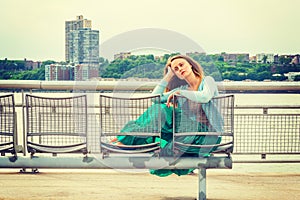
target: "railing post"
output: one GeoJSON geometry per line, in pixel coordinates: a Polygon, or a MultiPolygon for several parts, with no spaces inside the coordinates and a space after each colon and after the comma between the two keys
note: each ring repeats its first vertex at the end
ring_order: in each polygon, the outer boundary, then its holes
{"type": "Polygon", "coordinates": [[[199,166],[198,179],[198,200],[206,200],[206,168],[200,167],[199,166]]]}
{"type": "Polygon", "coordinates": [[[22,115],[23,131],[23,155],[26,156],[26,139],[27,141],[26,133],[26,129],[27,127],[25,119],[25,108],[26,110],[25,98],[24,89],[22,89],[22,115]]]}
{"type": "Polygon", "coordinates": [[[268,108],[264,107],[263,110],[263,114],[268,114],[268,108]]]}

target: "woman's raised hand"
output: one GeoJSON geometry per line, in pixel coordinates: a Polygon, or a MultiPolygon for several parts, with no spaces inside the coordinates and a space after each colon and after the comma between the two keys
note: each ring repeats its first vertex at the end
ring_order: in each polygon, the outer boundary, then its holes
{"type": "Polygon", "coordinates": [[[180,91],[178,90],[176,91],[175,91],[169,95],[166,103],[167,107],[170,107],[172,101],[175,95],[179,95],[180,93],[180,91]]]}
{"type": "Polygon", "coordinates": [[[172,69],[170,68],[172,67],[168,67],[168,72],[166,74],[163,79],[168,82],[171,80],[174,75],[174,73],[172,69]]]}

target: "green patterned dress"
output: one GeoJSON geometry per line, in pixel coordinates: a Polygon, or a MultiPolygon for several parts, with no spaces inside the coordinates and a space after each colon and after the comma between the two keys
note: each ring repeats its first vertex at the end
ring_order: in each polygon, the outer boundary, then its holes
{"type": "MultiPolygon", "coordinates": [[[[153,137],[122,136],[118,136],[118,140],[125,145],[136,145],[147,144],[155,142],[160,141],[161,145],[161,156],[173,156],[173,107],[167,107],[166,104],[154,104],[144,112],[137,120],[128,122],[123,128],[121,132],[142,132],[147,129],[152,128],[153,123],[158,116],[158,110],[161,109],[161,138],[153,137]]],[[[188,118],[188,116],[184,114],[180,108],[176,108],[175,111],[177,116],[181,116],[176,120],[177,127],[176,132],[180,132],[180,128],[186,131],[196,132],[194,131],[203,132],[208,130],[207,126],[191,119],[184,119],[182,118],[188,118]],[[180,124],[181,121],[185,121],[188,120],[189,123],[180,124]]],[[[220,138],[216,137],[206,137],[208,136],[182,136],[177,139],[177,141],[184,143],[201,145],[199,144],[215,144],[220,142],[220,138]]],[[[179,175],[185,175],[190,173],[195,169],[157,169],[155,170],[150,170],[150,173],[157,175],[161,177],[167,176],[173,173],[179,175]]],[[[190,148],[181,149],[181,151],[185,153],[180,156],[204,157],[209,156],[211,149],[208,153],[205,149],[205,151],[201,151],[201,149],[189,147],[190,148]]]]}
{"type": "MultiPolygon", "coordinates": [[[[172,90],[172,91],[165,93],[163,92],[167,85],[166,81],[162,80],[153,91],[152,94],[161,94],[161,102],[156,102],[143,113],[137,120],[128,122],[123,128],[121,132],[138,132],[146,129],[147,128],[153,128],[153,121],[157,121],[157,117],[161,117],[161,138],[153,137],[120,136],[117,137],[120,142],[126,145],[148,144],[153,142],[160,141],[161,147],[161,156],[173,156],[173,107],[167,107],[165,103],[169,95],[175,91],[180,91],[180,94],[190,100],[201,104],[202,109],[205,113],[210,124],[210,127],[199,122],[188,113],[183,112],[182,106],[185,104],[181,103],[174,111],[178,117],[176,117],[176,126],[174,131],[177,133],[183,130],[187,132],[206,132],[210,128],[217,131],[222,131],[222,124],[217,122],[221,122],[222,120],[214,118],[220,118],[218,111],[214,105],[210,101],[213,97],[219,95],[217,86],[213,78],[209,76],[203,77],[203,79],[197,91],[189,91],[187,85],[172,90]],[[158,116],[159,110],[161,110],[161,116],[158,116]]],[[[198,135],[194,136],[182,136],[176,139],[178,141],[184,143],[200,145],[203,144],[218,144],[221,142],[221,138],[217,136],[203,136],[198,135]]],[[[209,156],[209,153],[215,149],[204,149],[192,147],[188,147],[180,150],[184,153],[180,156],[190,156],[201,157],[209,156]]],[[[173,173],[179,175],[187,175],[195,169],[158,169],[156,170],[150,170],[150,173],[163,177],[167,176],[173,173]]]]}

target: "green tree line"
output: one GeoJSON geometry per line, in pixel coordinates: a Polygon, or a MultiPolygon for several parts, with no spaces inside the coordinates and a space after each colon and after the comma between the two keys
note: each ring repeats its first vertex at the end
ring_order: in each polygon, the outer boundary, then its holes
{"type": "MultiPolygon", "coordinates": [[[[235,61],[224,62],[222,55],[214,55],[197,54],[190,56],[200,63],[203,68],[206,75],[213,76],[218,82],[225,79],[239,81],[248,79],[260,81],[267,79],[279,81],[286,80],[285,73],[290,72],[300,72],[300,64],[289,64],[289,60],[280,60],[280,63],[268,63],[263,61],[259,63],[245,62],[242,58],[235,61]]],[[[116,59],[110,62],[104,58],[100,58],[99,76],[103,78],[113,78],[117,79],[126,78],[138,78],[161,79],[163,76],[163,70],[168,58],[175,54],[166,54],[157,59],[152,55],[132,55],[124,59],[116,59]]],[[[0,79],[25,80],[45,80],[45,65],[55,63],[57,62],[49,60],[43,62],[41,67],[33,70],[25,68],[25,61],[16,61],[0,60],[0,79]]],[[[299,76],[295,80],[299,81],[299,76]]]]}
{"type": "Polygon", "coordinates": [[[45,65],[55,63],[55,61],[44,61],[41,66],[41,67],[34,69],[26,69],[25,65],[25,61],[23,60],[17,61],[19,60],[0,60],[0,79],[9,80],[45,80],[45,65]]]}
{"type": "MultiPolygon", "coordinates": [[[[213,76],[217,81],[221,81],[225,79],[239,81],[248,79],[260,81],[267,79],[279,81],[288,79],[283,75],[288,72],[300,72],[300,65],[291,64],[287,61],[280,63],[268,63],[264,62],[258,63],[252,63],[243,61],[243,59],[239,59],[236,61],[225,62],[220,55],[214,55],[196,54],[191,56],[195,60],[199,62],[203,68],[206,75],[213,76]]],[[[155,59],[153,55],[141,56],[130,56],[124,59],[116,59],[110,63],[106,62],[100,68],[102,68],[101,77],[106,78],[117,78],[115,79],[134,77],[140,78],[159,79],[163,77],[163,70],[167,60],[171,55],[167,54],[159,59],[155,59]]]]}

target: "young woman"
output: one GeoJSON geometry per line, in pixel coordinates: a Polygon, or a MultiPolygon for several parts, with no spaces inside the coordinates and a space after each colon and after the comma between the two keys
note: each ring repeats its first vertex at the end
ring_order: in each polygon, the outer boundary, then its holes
{"type": "Polygon", "coordinates": [[[165,75],[159,85],[153,90],[152,94],[162,94],[162,101],[166,100],[167,104],[169,104],[171,99],[176,94],[183,96],[193,101],[201,103],[206,103],[210,101],[213,97],[218,95],[218,91],[217,86],[213,78],[209,76],[205,76],[202,68],[199,63],[187,56],[181,55],[177,55],[170,58],[167,62],[165,69],[165,75]]]}
{"type": "MultiPolygon", "coordinates": [[[[217,130],[222,128],[220,124],[213,124],[212,118],[215,117],[217,112],[207,112],[213,107],[209,102],[212,98],[218,95],[218,91],[217,86],[213,78],[209,76],[204,76],[203,70],[199,63],[198,63],[188,56],[182,55],[177,55],[169,58],[166,64],[164,72],[164,77],[161,81],[155,88],[151,94],[161,94],[161,101],[159,104],[155,104],[151,107],[140,117],[133,123],[130,123],[123,128],[124,132],[134,131],[138,127],[143,126],[147,126],[147,123],[156,117],[154,112],[150,111],[157,109],[157,106],[160,106],[162,113],[161,119],[162,121],[161,139],[162,147],[162,151],[164,155],[172,155],[173,124],[173,111],[172,102],[174,95],[179,95],[184,97],[193,102],[201,103],[202,108],[208,120],[213,128],[217,130]]],[[[196,144],[215,144],[220,142],[220,138],[216,137],[211,138],[202,136],[183,136],[178,139],[185,143],[196,144]]],[[[125,145],[142,144],[146,144],[153,141],[155,138],[150,137],[146,138],[140,138],[133,136],[118,136],[117,138],[120,143],[125,145]]],[[[188,174],[195,169],[175,169],[171,170],[167,169],[159,169],[157,170],[150,170],[150,173],[163,177],[174,173],[178,175],[183,175],[188,174]]],[[[194,120],[194,124],[203,131],[209,129],[206,125],[194,120]]],[[[195,154],[197,157],[202,152],[197,149],[187,150],[190,155],[195,154]]],[[[182,117],[179,118],[187,118],[187,116],[181,111],[180,106],[174,110],[182,117]]]]}

